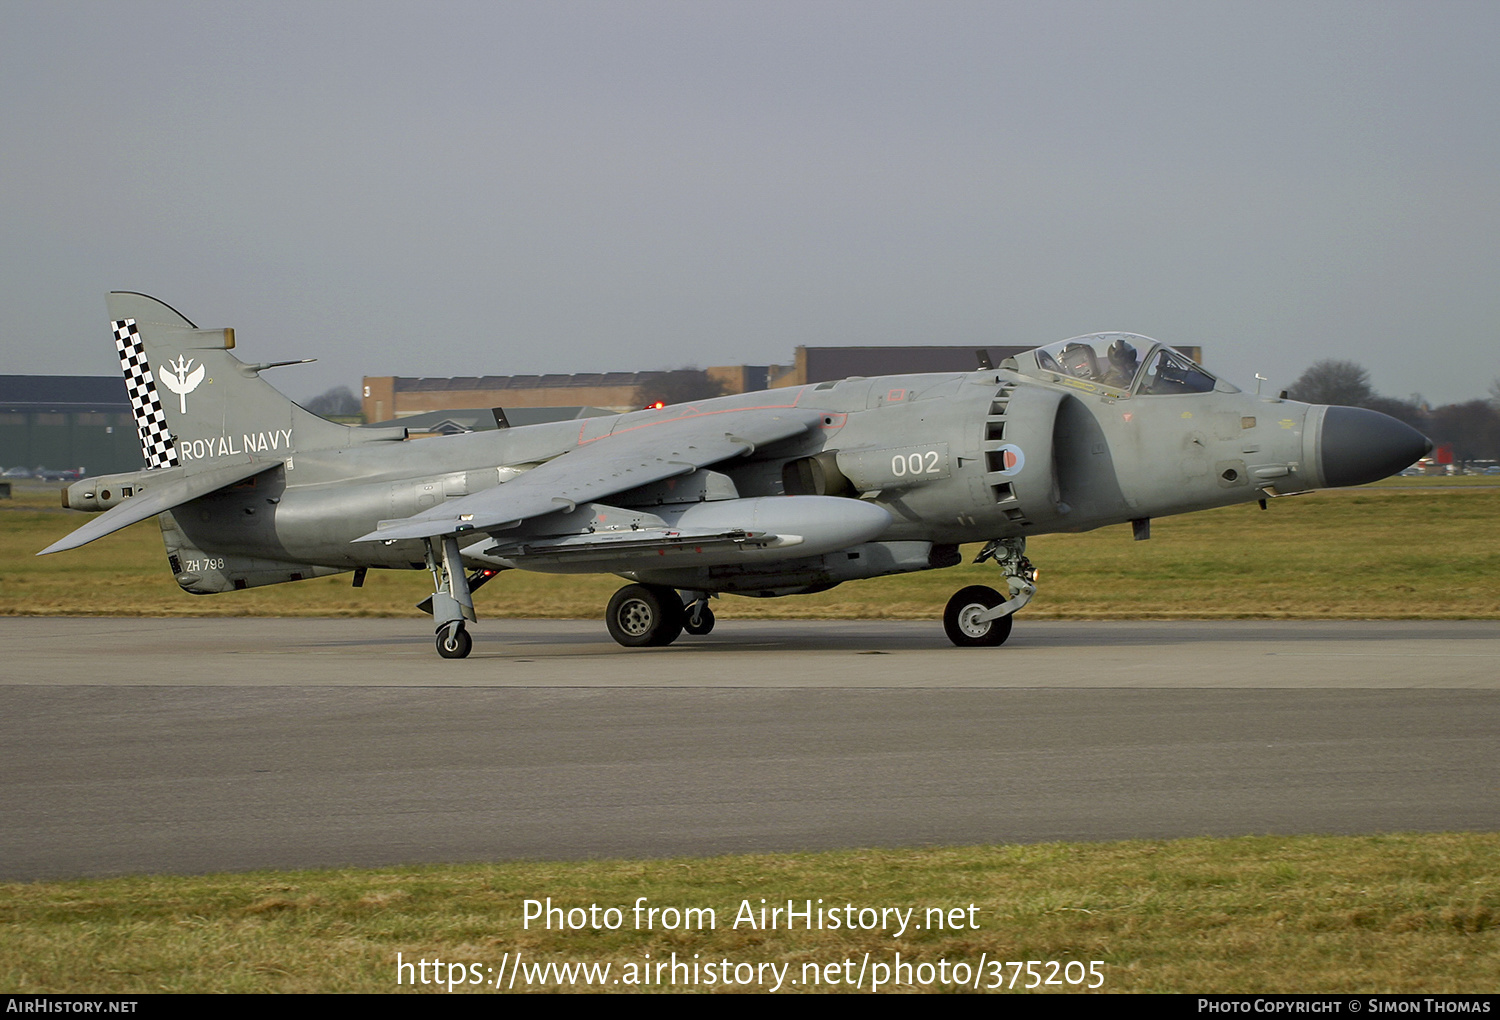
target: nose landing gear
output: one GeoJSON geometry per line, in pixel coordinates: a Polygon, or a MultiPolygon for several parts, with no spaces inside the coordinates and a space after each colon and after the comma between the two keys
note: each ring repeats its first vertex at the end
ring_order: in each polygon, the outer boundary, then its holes
{"type": "Polygon", "coordinates": [[[999,646],[1009,637],[1015,612],[1026,605],[1035,594],[1036,570],[1026,557],[1024,537],[991,540],[975,559],[976,564],[992,559],[1004,573],[1010,595],[1008,599],[988,586],[969,586],[954,594],[946,606],[943,617],[945,631],[954,645],[961,647],[999,646]]]}
{"type": "Polygon", "coordinates": [[[1012,625],[1012,617],[1008,615],[991,619],[986,614],[1005,601],[997,591],[987,586],[967,586],[954,594],[947,604],[943,617],[944,628],[951,642],[960,647],[998,646],[1009,637],[1012,625]]]}

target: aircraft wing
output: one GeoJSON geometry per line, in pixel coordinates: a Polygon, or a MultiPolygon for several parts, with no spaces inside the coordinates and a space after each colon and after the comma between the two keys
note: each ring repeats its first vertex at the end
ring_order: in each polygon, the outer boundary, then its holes
{"type": "Polygon", "coordinates": [[[120,503],[36,554],[44,555],[76,548],[128,526],[220,489],[281,466],[281,461],[267,462],[262,460],[205,470],[189,475],[180,468],[164,468],[144,474],[152,484],[142,487],[138,494],[120,503]]]}
{"type": "Polygon", "coordinates": [[[581,441],[576,447],[512,480],[469,496],[455,499],[409,518],[380,522],[378,529],[355,540],[359,542],[423,539],[466,532],[502,530],[529,519],[580,505],[754,451],[757,447],[798,435],[822,422],[822,411],[782,407],[686,414],[676,418],[623,426],[605,437],[581,441]]]}

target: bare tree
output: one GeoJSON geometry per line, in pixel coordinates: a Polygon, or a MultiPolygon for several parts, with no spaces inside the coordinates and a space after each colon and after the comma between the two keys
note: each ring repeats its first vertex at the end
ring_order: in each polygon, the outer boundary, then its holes
{"type": "Polygon", "coordinates": [[[1364,368],[1351,361],[1328,359],[1316,363],[1307,369],[1289,388],[1289,395],[1294,399],[1308,403],[1365,406],[1377,396],[1369,384],[1369,374],[1364,368]]]}
{"type": "Polygon", "coordinates": [[[666,405],[701,400],[722,395],[724,387],[721,381],[709,377],[705,371],[694,368],[682,368],[651,374],[655,377],[637,387],[636,400],[641,407],[649,406],[659,401],[666,405]]]}
{"type": "Polygon", "coordinates": [[[1464,463],[1475,460],[1500,460],[1500,413],[1489,401],[1481,399],[1467,402],[1445,405],[1432,410],[1427,434],[1435,443],[1452,445],[1456,462],[1464,463]]]}
{"type": "Polygon", "coordinates": [[[345,417],[359,415],[362,410],[361,403],[348,386],[336,386],[306,402],[304,406],[307,410],[326,418],[333,417],[345,417]]]}
{"type": "Polygon", "coordinates": [[[1376,394],[1359,406],[1386,414],[1421,431],[1425,430],[1428,417],[1421,394],[1416,394],[1406,400],[1376,394]]]}

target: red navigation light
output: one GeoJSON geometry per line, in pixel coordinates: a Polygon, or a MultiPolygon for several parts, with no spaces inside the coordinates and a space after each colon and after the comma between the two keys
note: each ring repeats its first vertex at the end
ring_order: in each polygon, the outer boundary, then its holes
{"type": "Polygon", "coordinates": [[[665,406],[664,401],[657,401],[646,405],[645,409],[660,409],[665,406]]]}

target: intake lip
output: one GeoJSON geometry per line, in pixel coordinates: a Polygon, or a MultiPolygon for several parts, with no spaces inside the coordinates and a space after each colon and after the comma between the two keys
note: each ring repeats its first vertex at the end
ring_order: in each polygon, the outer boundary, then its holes
{"type": "Polygon", "coordinates": [[[1353,486],[1375,481],[1401,471],[1431,451],[1432,443],[1424,435],[1393,417],[1368,409],[1335,405],[1327,407],[1322,422],[1319,448],[1324,485],[1331,487],[1353,486]]]}

